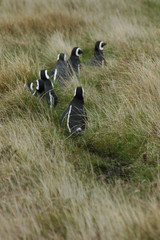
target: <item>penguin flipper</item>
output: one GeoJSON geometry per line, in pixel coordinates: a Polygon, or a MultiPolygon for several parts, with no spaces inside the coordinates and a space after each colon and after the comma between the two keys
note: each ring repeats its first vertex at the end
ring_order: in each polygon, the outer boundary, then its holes
{"type": "Polygon", "coordinates": [[[46,98],[47,103],[50,107],[52,104],[52,97],[51,93],[52,89],[52,85],[50,84],[47,86],[45,83],[44,94],[46,98]]]}
{"type": "Polygon", "coordinates": [[[69,105],[62,114],[60,120],[59,119],[60,126],[62,124],[63,120],[68,112],[69,112],[70,106],[71,105],[69,105]]]}
{"type": "Polygon", "coordinates": [[[45,92],[45,94],[46,100],[48,105],[51,106],[52,102],[51,98],[51,94],[49,90],[48,92],[45,92]]]}
{"type": "Polygon", "coordinates": [[[49,91],[45,93],[47,103],[51,108],[53,103],[53,97],[54,99],[54,108],[57,104],[57,96],[54,91],[55,90],[49,90],[49,91]]]}
{"type": "Polygon", "coordinates": [[[54,75],[55,69],[55,67],[54,67],[49,74],[50,77],[54,75]]]}

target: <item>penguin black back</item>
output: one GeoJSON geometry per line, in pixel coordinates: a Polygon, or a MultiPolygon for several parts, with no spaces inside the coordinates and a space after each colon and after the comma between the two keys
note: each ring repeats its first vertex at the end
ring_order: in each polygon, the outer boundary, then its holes
{"type": "Polygon", "coordinates": [[[68,113],[67,123],[67,127],[68,127],[70,133],[74,133],[78,134],[83,130],[85,130],[86,126],[87,118],[87,114],[84,105],[84,91],[82,87],[78,87],[75,89],[75,93],[74,97],[67,108],[63,113],[60,120],[60,124],[61,124],[66,114],[68,113]]]}
{"type": "Polygon", "coordinates": [[[58,53],[57,61],[66,61],[66,54],[62,53],[60,53],[59,55],[58,53]]]}
{"type": "Polygon", "coordinates": [[[84,104],[84,89],[81,87],[77,87],[75,90],[74,100],[75,99],[77,99],[83,102],[84,104]]]}
{"type": "Polygon", "coordinates": [[[49,76],[47,72],[47,70],[41,70],[39,73],[40,79],[44,80],[45,81],[49,80],[49,76]]]}
{"type": "Polygon", "coordinates": [[[35,81],[36,89],[38,94],[42,94],[44,91],[44,81],[42,79],[38,79],[35,81]]]}
{"type": "Polygon", "coordinates": [[[50,76],[52,77],[53,75],[53,80],[54,82],[58,82],[58,83],[61,87],[65,87],[66,85],[66,81],[69,77],[69,72],[68,65],[66,61],[66,55],[64,53],[60,53],[57,58],[57,62],[52,70],[49,75],[50,76]]]}
{"type": "Polygon", "coordinates": [[[106,44],[107,43],[100,41],[98,41],[95,43],[94,54],[89,61],[88,64],[94,66],[104,66],[106,64],[106,60],[103,52],[103,48],[106,44]]]}
{"type": "Polygon", "coordinates": [[[49,77],[48,72],[47,74],[47,70],[41,70],[40,73],[40,77],[44,82],[44,95],[45,93],[47,103],[50,107],[51,109],[53,104],[53,98],[54,100],[54,108],[57,104],[57,97],[53,89],[53,85],[50,80],[49,77]]]}
{"type": "Polygon", "coordinates": [[[80,54],[84,53],[83,52],[79,47],[74,47],[71,52],[70,58],[69,58],[68,62],[70,70],[71,75],[73,75],[73,70],[74,72],[79,74],[80,72],[81,66],[81,62],[79,58],[80,54]]]}

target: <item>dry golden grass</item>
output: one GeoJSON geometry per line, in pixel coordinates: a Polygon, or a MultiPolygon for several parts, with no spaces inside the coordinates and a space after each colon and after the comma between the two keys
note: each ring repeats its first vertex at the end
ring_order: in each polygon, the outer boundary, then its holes
{"type": "MultiPolygon", "coordinates": [[[[75,171],[67,159],[70,154],[63,141],[59,136],[54,126],[52,124],[53,132],[47,132],[49,128],[43,128],[51,123],[43,117],[38,121],[28,119],[24,120],[20,119],[4,124],[0,127],[1,133],[1,207],[0,230],[2,239],[23,239],[27,238],[32,239],[127,239],[156,239],[159,235],[159,221],[160,213],[156,196],[144,201],[139,198],[136,191],[130,195],[129,199],[124,196],[121,188],[121,184],[117,182],[116,186],[111,192],[104,182],[101,186],[92,179],[83,181],[75,171]],[[45,135],[51,139],[50,148],[47,150],[44,143],[45,135]]],[[[159,189],[159,183],[155,188],[157,192],[159,189]]]]}
{"type": "Polygon", "coordinates": [[[159,179],[160,139],[160,71],[159,28],[160,20],[157,13],[160,5],[158,0],[142,0],[138,1],[126,0],[102,0],[98,2],[94,0],[83,1],[79,0],[27,0],[23,1],[13,0],[1,0],[0,6],[0,101],[0,239],[22,239],[113,240],[133,240],[152,239],[156,240],[160,238],[159,220],[160,216],[159,203],[159,193],[160,183],[159,179]],[[74,77],[63,92],[57,87],[55,88],[59,101],[57,107],[52,111],[22,88],[25,82],[37,79],[39,70],[44,68],[51,70],[59,53],[64,51],[68,58],[73,46],[79,46],[85,51],[82,57],[83,69],[80,77],[74,77]],[[60,128],[58,122],[61,114],[74,94],[74,88],[81,84],[85,90],[85,102],[89,120],[87,132],[81,138],[73,138],[68,135],[65,124],[60,128]],[[107,41],[107,46],[104,51],[107,59],[107,66],[102,69],[93,69],[85,66],[93,51],[95,40],[107,41]]]}

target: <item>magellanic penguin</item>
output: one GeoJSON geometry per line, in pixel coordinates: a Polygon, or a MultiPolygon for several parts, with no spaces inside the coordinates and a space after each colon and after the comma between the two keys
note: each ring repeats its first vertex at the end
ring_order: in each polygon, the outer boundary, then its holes
{"type": "Polygon", "coordinates": [[[101,41],[97,41],[95,45],[94,54],[89,61],[88,64],[94,66],[102,66],[102,67],[106,64],[106,60],[103,52],[103,48],[106,44],[106,43],[101,41]]]}
{"type": "Polygon", "coordinates": [[[25,88],[28,87],[32,94],[37,97],[42,95],[44,91],[44,81],[42,79],[38,79],[33,82],[26,82],[28,83],[24,85],[25,88]]]}
{"type": "Polygon", "coordinates": [[[54,106],[54,108],[57,104],[57,97],[53,89],[53,85],[50,80],[48,75],[47,70],[41,70],[39,74],[40,75],[40,79],[44,81],[44,94],[46,98],[47,103],[50,107],[51,109],[53,104],[54,106]],[[54,100],[54,105],[53,103],[54,100]]]}
{"type": "Polygon", "coordinates": [[[75,90],[75,94],[73,99],[72,100],[69,105],[63,113],[60,119],[60,125],[61,125],[63,120],[66,115],[67,113],[68,115],[67,122],[67,126],[71,134],[74,133],[78,135],[79,134],[83,131],[85,130],[87,121],[87,114],[84,105],[84,91],[82,87],[77,87],[75,90]]]}
{"type": "Polygon", "coordinates": [[[28,87],[32,94],[33,95],[37,97],[40,97],[43,101],[45,97],[47,102],[47,103],[52,109],[53,101],[54,99],[54,108],[57,104],[57,97],[53,89],[53,84],[51,82],[47,73],[47,70],[41,70],[39,73],[39,75],[40,79],[38,79],[33,82],[26,82],[28,83],[24,85],[25,88],[28,87]]]}
{"type": "Polygon", "coordinates": [[[34,86],[33,82],[29,82],[29,80],[25,85],[24,83],[24,88],[27,89],[29,89],[32,94],[34,91],[34,86]]]}
{"type": "Polygon", "coordinates": [[[69,67],[70,73],[72,76],[74,72],[78,74],[80,74],[81,64],[80,58],[79,57],[81,53],[82,55],[83,51],[78,47],[74,47],[71,52],[70,58],[68,60],[68,65],[69,67]]]}
{"type": "Polygon", "coordinates": [[[66,85],[66,81],[69,77],[69,72],[68,65],[66,61],[66,55],[64,53],[60,53],[57,58],[57,62],[53,68],[49,75],[51,77],[53,77],[53,81],[58,83],[61,87],[65,87],[66,85]]]}

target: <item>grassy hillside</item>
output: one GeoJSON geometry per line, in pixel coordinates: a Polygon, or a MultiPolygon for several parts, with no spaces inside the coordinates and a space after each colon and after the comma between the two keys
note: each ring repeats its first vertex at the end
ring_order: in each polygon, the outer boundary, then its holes
{"type": "Polygon", "coordinates": [[[159,190],[160,186],[159,175],[160,145],[160,16],[160,0],[86,0],[26,0],[22,1],[14,0],[0,0],[0,144],[0,239],[15,239],[94,240],[125,240],[160,239],[159,221],[160,217],[159,202],[160,197],[159,190]],[[65,52],[68,58],[74,46],[80,46],[84,52],[81,60],[83,65],[80,77],[74,77],[64,91],[55,86],[55,91],[58,97],[58,106],[52,110],[24,89],[24,83],[38,78],[39,70],[46,69],[51,70],[60,52],[65,52]],[[77,137],[69,136],[65,122],[60,129],[59,118],[73,96],[75,87],[82,85],[85,91],[85,104],[89,120],[88,128],[83,136],[77,137]],[[104,50],[108,65],[102,69],[91,68],[86,65],[93,52],[94,45],[97,40],[107,41],[107,45],[104,50]]]}

